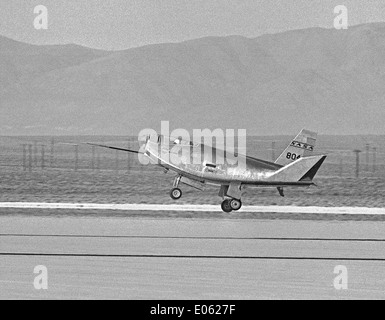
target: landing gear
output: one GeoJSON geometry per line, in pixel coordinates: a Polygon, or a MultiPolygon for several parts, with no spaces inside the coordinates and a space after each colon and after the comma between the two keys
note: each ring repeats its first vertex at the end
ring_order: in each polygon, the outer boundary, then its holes
{"type": "Polygon", "coordinates": [[[228,213],[232,212],[233,209],[232,208],[230,202],[232,201],[229,199],[227,199],[222,202],[221,207],[224,212],[228,213]]]}
{"type": "Polygon", "coordinates": [[[173,188],[170,193],[171,198],[175,200],[177,200],[181,198],[182,196],[182,191],[178,188],[173,188]]]}
{"type": "Polygon", "coordinates": [[[233,211],[237,211],[241,209],[242,205],[242,203],[240,200],[234,199],[226,199],[222,202],[221,206],[222,210],[227,213],[229,213],[233,211]]]}
{"type": "Polygon", "coordinates": [[[176,176],[174,180],[173,187],[173,188],[170,193],[170,195],[173,200],[177,200],[181,198],[182,197],[182,193],[181,189],[178,188],[181,178],[181,176],[176,176]]]}
{"type": "Polygon", "coordinates": [[[241,201],[236,199],[232,199],[230,202],[231,209],[235,211],[236,211],[240,210],[242,206],[242,202],[241,201]]]}
{"type": "Polygon", "coordinates": [[[221,187],[218,194],[223,200],[222,204],[221,205],[222,210],[227,213],[233,211],[237,211],[241,209],[242,205],[241,199],[243,192],[243,188],[241,184],[239,183],[232,183],[229,185],[221,185],[221,187]]]}

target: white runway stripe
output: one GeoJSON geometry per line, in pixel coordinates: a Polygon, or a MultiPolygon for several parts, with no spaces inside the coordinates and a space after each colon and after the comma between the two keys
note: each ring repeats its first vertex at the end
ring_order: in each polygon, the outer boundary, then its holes
{"type": "MultiPolygon", "coordinates": [[[[107,210],[130,211],[172,211],[195,212],[222,212],[219,205],[206,205],[178,204],[106,204],[84,203],[43,203],[11,202],[9,203],[0,203],[0,208],[25,209],[59,209],[82,210],[107,210]]],[[[258,213],[291,213],[314,214],[328,214],[341,215],[345,214],[350,215],[385,215],[385,208],[348,207],[322,207],[276,206],[244,206],[239,212],[258,213]]]]}

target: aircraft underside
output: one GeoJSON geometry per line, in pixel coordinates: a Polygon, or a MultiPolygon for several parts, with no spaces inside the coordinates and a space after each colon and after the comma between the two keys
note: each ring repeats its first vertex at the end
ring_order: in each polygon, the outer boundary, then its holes
{"type": "Polygon", "coordinates": [[[170,192],[170,197],[174,200],[178,200],[182,197],[183,193],[180,187],[180,183],[194,188],[203,191],[205,185],[211,185],[220,187],[218,196],[219,195],[222,199],[221,207],[224,212],[228,213],[240,210],[242,206],[242,195],[247,187],[273,187],[277,188],[279,195],[284,197],[284,187],[289,186],[307,187],[315,184],[312,181],[282,182],[273,183],[269,182],[259,181],[244,183],[240,181],[229,181],[224,184],[218,183],[218,181],[202,181],[191,179],[181,175],[177,175],[174,180],[173,187],[170,192]]]}

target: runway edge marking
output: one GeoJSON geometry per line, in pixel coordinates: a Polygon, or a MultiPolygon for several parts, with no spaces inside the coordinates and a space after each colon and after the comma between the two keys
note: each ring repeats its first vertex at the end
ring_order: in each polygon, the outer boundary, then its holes
{"type": "MultiPolygon", "coordinates": [[[[223,212],[215,205],[170,204],[107,204],[85,203],[41,203],[19,202],[4,202],[0,204],[0,208],[19,209],[44,209],[91,210],[106,210],[129,211],[172,211],[195,212],[223,212]]],[[[323,207],[311,206],[307,207],[291,206],[244,206],[240,212],[251,213],[287,213],[318,214],[347,215],[385,215],[385,208],[351,207],[323,207]]]]}

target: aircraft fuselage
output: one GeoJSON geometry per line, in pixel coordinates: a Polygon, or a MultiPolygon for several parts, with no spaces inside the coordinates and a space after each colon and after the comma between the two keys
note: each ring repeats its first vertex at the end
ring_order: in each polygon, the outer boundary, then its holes
{"type": "Polygon", "coordinates": [[[216,185],[228,184],[236,182],[253,185],[268,185],[275,186],[292,185],[307,186],[313,183],[303,182],[292,182],[274,181],[273,176],[282,166],[277,164],[239,154],[227,156],[225,151],[202,145],[191,145],[163,147],[157,143],[149,141],[146,146],[146,154],[150,159],[152,163],[157,164],[167,169],[173,170],[182,175],[194,180],[216,185]],[[190,149],[186,153],[190,158],[185,158],[183,150],[190,149]],[[172,159],[178,159],[178,161],[172,161],[172,159]],[[178,154],[176,158],[176,150],[178,154]]]}

